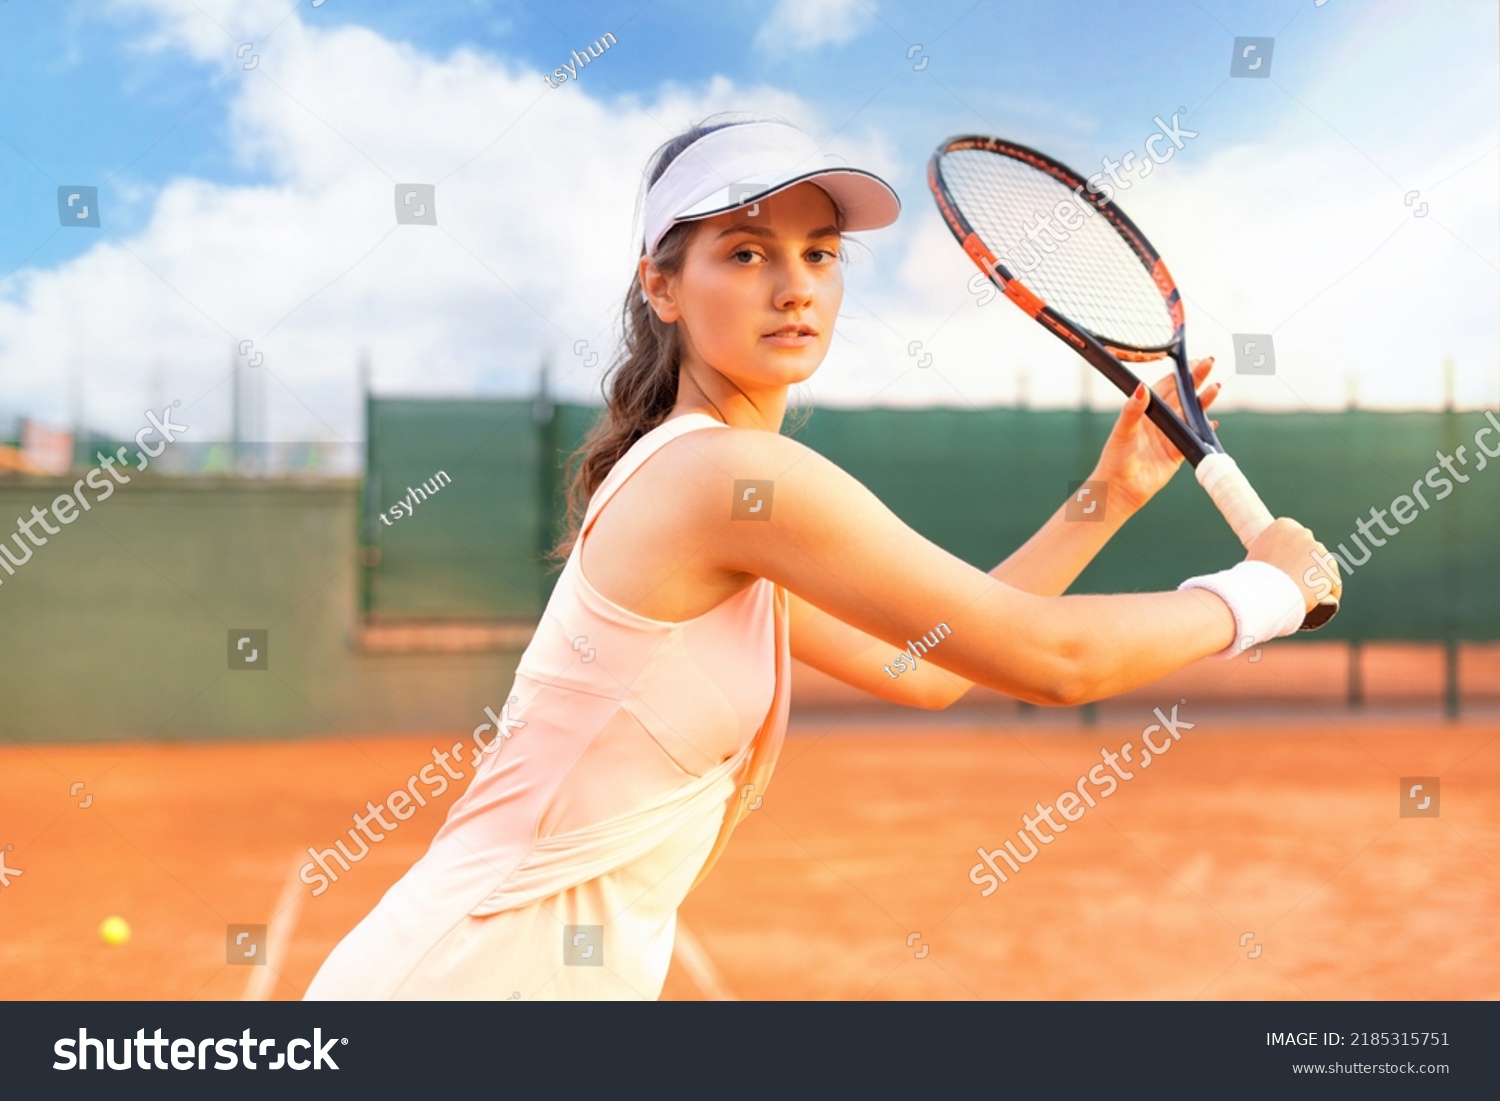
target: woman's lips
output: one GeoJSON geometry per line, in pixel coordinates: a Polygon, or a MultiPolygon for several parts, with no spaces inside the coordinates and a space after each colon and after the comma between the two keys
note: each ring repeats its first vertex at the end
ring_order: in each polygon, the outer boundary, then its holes
{"type": "Polygon", "coordinates": [[[817,338],[815,334],[800,332],[793,332],[791,330],[773,333],[760,338],[780,347],[802,347],[816,342],[817,338]]]}

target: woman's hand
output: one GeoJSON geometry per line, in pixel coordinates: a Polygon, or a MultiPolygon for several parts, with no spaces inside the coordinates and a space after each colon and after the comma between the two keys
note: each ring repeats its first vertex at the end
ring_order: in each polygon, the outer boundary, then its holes
{"type": "MultiPolygon", "coordinates": [[[[1150,395],[1142,384],[1127,401],[1105,445],[1092,478],[1107,482],[1112,498],[1132,512],[1139,509],[1169,481],[1184,459],[1179,451],[1145,415],[1150,395]]],[[[1221,390],[1222,383],[1202,387],[1215,361],[1210,357],[1192,363],[1190,372],[1202,406],[1206,411],[1221,390]]],[[[1175,370],[1162,377],[1153,388],[1158,400],[1165,401],[1177,414],[1182,415],[1175,370]]],[[[1217,429],[1217,420],[1209,422],[1217,429]]]]}
{"type": "Polygon", "coordinates": [[[1343,588],[1336,557],[1329,555],[1326,546],[1319,541],[1308,528],[1289,518],[1278,518],[1252,541],[1247,549],[1246,560],[1263,561],[1280,569],[1295,581],[1303,593],[1304,611],[1309,613],[1330,590],[1334,600],[1341,600],[1343,588]],[[1308,573],[1315,572],[1327,581],[1316,584],[1307,581],[1308,573]],[[1318,563],[1328,563],[1332,568],[1332,578],[1327,575],[1318,563]]]}

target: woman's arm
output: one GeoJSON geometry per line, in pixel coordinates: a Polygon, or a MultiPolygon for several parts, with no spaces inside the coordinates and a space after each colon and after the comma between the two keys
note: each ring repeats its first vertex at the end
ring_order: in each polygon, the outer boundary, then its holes
{"type": "MultiPolygon", "coordinates": [[[[941,655],[932,661],[918,660],[914,669],[891,665],[900,652],[912,652],[907,644],[895,648],[823,611],[790,593],[792,655],[825,673],[883,699],[908,706],[934,710],[948,707],[969,691],[975,683],[938,666],[941,655]]],[[[1065,503],[1029,541],[990,571],[988,575],[1015,588],[1039,595],[1060,596],[1129,518],[1123,507],[1109,510],[1099,522],[1067,523],[1065,503]]]]}
{"type": "Polygon", "coordinates": [[[909,650],[907,645],[893,646],[817,608],[793,592],[788,592],[790,615],[790,644],[793,657],[839,680],[885,700],[905,706],[935,710],[947,705],[944,701],[969,688],[972,684],[930,662],[920,662],[914,671],[892,666],[899,650],[909,650]]]}
{"type": "MultiPolygon", "coordinates": [[[[1157,380],[1149,394],[1142,387],[1125,403],[1088,481],[1105,485],[1104,493],[1095,493],[1090,502],[1102,510],[1102,518],[1088,523],[1066,523],[1066,504],[1055,513],[1038,533],[990,573],[1010,585],[1041,595],[1059,595],[1067,590],[1112,536],[1170,480],[1184,461],[1181,454],[1145,415],[1150,393],[1180,416],[1183,412],[1174,371],[1157,380]]],[[[1190,374],[1202,408],[1207,411],[1220,393],[1220,384],[1203,387],[1213,367],[1213,356],[1192,363],[1190,374]]]]}
{"type": "MultiPolygon", "coordinates": [[[[694,449],[700,460],[681,467],[682,490],[699,508],[698,554],[713,568],[770,578],[821,611],[898,651],[942,627],[942,637],[930,656],[918,657],[916,672],[938,662],[962,678],[1030,702],[1065,706],[1107,697],[1147,683],[1231,645],[1235,618],[1222,600],[1202,590],[1110,595],[1044,596],[1026,592],[964,563],[907,526],[851,475],[796,441],[759,430],[732,429],[697,435],[694,449]],[[733,500],[735,480],[771,480],[770,515],[766,520],[730,519],[723,504],[733,500]]],[[[1251,552],[1290,573],[1318,545],[1300,525],[1281,519],[1259,539],[1251,552]]],[[[1309,608],[1317,596],[1299,581],[1309,608]]],[[[869,654],[850,655],[873,666],[869,654]]]]}
{"type": "MultiPolygon", "coordinates": [[[[1068,523],[1066,503],[1060,506],[1036,534],[988,574],[1010,586],[1039,595],[1056,596],[1065,592],[1124,523],[1172,478],[1183,458],[1145,415],[1145,394],[1139,392],[1123,409],[1088,480],[1108,487],[1098,502],[1104,514],[1092,523],[1068,523]]],[[[974,684],[930,662],[919,662],[915,670],[896,669],[896,678],[885,658],[892,656],[890,647],[792,595],[792,647],[794,656],[830,675],[892,702],[930,709],[945,708],[960,699],[974,684]]],[[[1169,373],[1156,382],[1152,392],[1175,411],[1182,412],[1174,373],[1169,373]]],[[[1201,388],[1212,370],[1212,356],[1193,363],[1191,372],[1195,388],[1201,388]]],[[[1202,389],[1199,400],[1206,410],[1220,392],[1218,384],[1202,389]]]]}

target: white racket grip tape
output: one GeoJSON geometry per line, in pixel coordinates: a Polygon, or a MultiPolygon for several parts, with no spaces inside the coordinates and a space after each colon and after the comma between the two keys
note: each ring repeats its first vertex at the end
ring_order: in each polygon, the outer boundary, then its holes
{"type": "Polygon", "coordinates": [[[1257,536],[1274,522],[1274,518],[1231,457],[1221,451],[1204,456],[1196,468],[1196,477],[1224,516],[1229,525],[1246,549],[1257,536]]]}
{"type": "Polygon", "coordinates": [[[1194,588],[1206,589],[1220,597],[1231,608],[1236,624],[1235,640],[1227,647],[1213,656],[1223,659],[1231,659],[1249,648],[1279,637],[1296,633],[1304,619],[1303,592],[1295,580],[1279,568],[1263,561],[1245,560],[1227,570],[1187,579],[1178,586],[1179,591],[1194,588]]]}

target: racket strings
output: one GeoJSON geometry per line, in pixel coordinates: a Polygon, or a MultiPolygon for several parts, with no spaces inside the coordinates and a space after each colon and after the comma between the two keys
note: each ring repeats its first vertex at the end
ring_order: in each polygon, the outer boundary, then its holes
{"type": "Polygon", "coordinates": [[[976,149],[947,152],[940,161],[943,180],[960,211],[1000,263],[1053,308],[1104,341],[1146,348],[1166,347],[1174,338],[1175,328],[1161,293],[1143,262],[1114,225],[1097,211],[1078,210],[1081,201],[1061,181],[1030,165],[1000,152],[976,149]],[[1063,200],[1076,212],[1068,220],[1084,224],[1070,231],[1058,220],[1054,208],[1063,200]],[[1041,222],[1050,217],[1051,234],[1041,222]]]}

